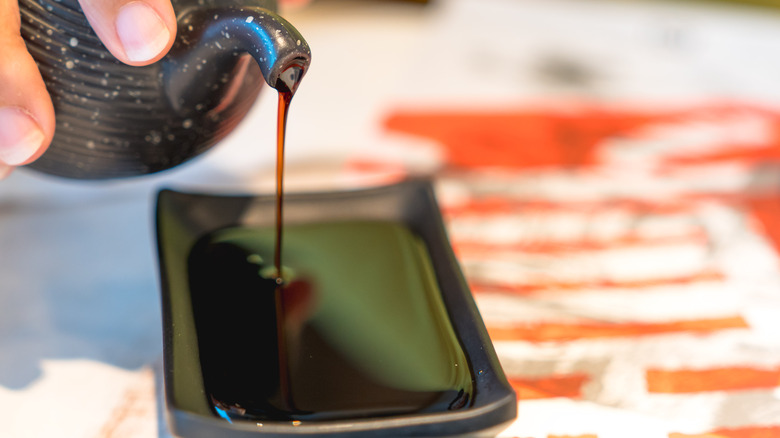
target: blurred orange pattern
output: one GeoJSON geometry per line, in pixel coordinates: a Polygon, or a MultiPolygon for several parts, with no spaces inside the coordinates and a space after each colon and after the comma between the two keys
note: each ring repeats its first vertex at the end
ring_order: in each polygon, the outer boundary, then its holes
{"type": "MultiPolygon", "coordinates": [[[[780,274],[780,111],[751,105],[715,104],[658,110],[573,105],[567,110],[536,108],[488,111],[454,110],[398,110],[386,118],[386,128],[394,135],[424,137],[437,143],[443,157],[434,176],[452,242],[519,401],[518,430],[522,430],[524,407],[539,400],[561,398],[596,404],[685,423],[695,411],[700,417],[700,433],[687,434],[669,429],[668,438],[718,437],[745,438],[780,437],[780,400],[772,395],[780,386],[780,356],[761,340],[774,328],[772,318],[755,318],[763,306],[778,306],[780,274]],[[716,411],[743,402],[742,411],[720,419],[716,411]]],[[[551,430],[547,438],[567,436],[598,437],[600,430],[581,430],[579,435],[560,435],[551,430]]]]}

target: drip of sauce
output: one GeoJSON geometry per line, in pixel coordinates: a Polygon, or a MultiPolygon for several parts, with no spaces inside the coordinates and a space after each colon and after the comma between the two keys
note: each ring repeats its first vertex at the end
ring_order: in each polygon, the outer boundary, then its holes
{"type": "Polygon", "coordinates": [[[303,68],[297,64],[293,64],[283,71],[274,86],[278,92],[277,129],[276,160],[275,219],[275,234],[274,263],[275,271],[274,306],[276,313],[277,352],[279,377],[281,388],[280,394],[282,407],[288,410],[292,409],[293,403],[290,389],[288,357],[283,315],[285,314],[283,293],[285,288],[282,266],[283,218],[283,188],[285,143],[287,119],[292,98],[300,83],[304,72],[303,68]]]}
{"type": "Polygon", "coordinates": [[[278,95],[278,99],[276,168],[275,233],[276,240],[275,244],[274,261],[277,276],[276,280],[278,284],[283,284],[282,273],[282,249],[283,227],[283,188],[284,160],[286,129],[286,124],[289,107],[292,97],[292,93],[288,92],[279,91],[278,95]]]}
{"type": "Polygon", "coordinates": [[[283,71],[274,86],[278,92],[276,164],[275,217],[275,240],[274,265],[276,269],[276,282],[281,286],[284,282],[282,275],[282,249],[283,227],[283,193],[284,161],[286,130],[287,119],[291,100],[301,81],[304,71],[301,66],[294,64],[283,71]]]}

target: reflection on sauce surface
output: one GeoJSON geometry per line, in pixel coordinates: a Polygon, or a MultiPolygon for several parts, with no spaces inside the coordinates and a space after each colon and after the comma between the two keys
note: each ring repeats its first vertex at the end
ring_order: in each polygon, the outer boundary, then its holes
{"type": "Polygon", "coordinates": [[[468,406],[473,398],[472,376],[463,350],[456,337],[443,304],[427,250],[422,241],[403,225],[387,222],[338,222],[285,226],[283,286],[276,287],[274,261],[274,229],[240,227],[221,229],[201,238],[190,254],[188,271],[205,389],[215,413],[229,419],[300,421],[348,419],[445,411],[468,406]]]}

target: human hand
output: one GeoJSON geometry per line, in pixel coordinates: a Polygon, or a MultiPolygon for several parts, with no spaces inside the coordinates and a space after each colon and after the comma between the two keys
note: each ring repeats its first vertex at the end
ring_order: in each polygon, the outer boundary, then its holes
{"type": "MultiPolygon", "coordinates": [[[[0,178],[7,176],[14,167],[29,163],[41,155],[49,145],[54,134],[55,122],[54,110],[42,78],[20,35],[20,18],[17,0],[0,0],[0,178]]],[[[130,65],[140,66],[151,64],[165,55],[172,45],[176,34],[176,20],[170,0],[80,0],[81,7],[95,32],[109,51],[119,60],[130,65]]]]}

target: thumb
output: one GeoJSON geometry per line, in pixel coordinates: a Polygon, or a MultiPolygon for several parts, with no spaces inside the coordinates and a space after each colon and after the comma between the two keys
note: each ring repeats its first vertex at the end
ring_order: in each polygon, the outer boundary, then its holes
{"type": "Polygon", "coordinates": [[[148,65],[163,57],[173,44],[176,32],[176,18],[170,0],[79,0],[83,11],[95,32],[109,51],[119,60],[130,65],[148,65]]]}

